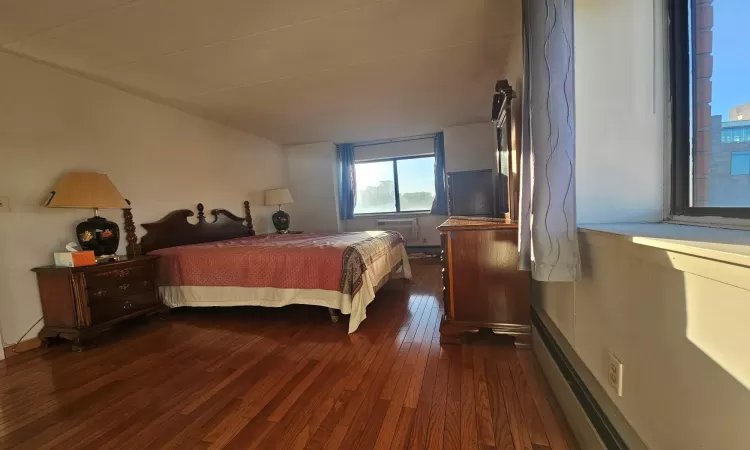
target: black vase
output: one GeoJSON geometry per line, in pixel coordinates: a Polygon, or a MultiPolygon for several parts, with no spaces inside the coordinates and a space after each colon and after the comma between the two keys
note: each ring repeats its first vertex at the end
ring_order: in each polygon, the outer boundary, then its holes
{"type": "Polygon", "coordinates": [[[272,215],[272,220],[275,227],[278,233],[283,234],[288,233],[290,222],[290,218],[289,214],[284,211],[280,209],[272,215]]]}
{"type": "Polygon", "coordinates": [[[81,250],[93,250],[96,256],[109,255],[115,254],[119,245],[120,236],[119,227],[117,224],[99,216],[98,215],[76,225],[76,233],[81,250]]]}

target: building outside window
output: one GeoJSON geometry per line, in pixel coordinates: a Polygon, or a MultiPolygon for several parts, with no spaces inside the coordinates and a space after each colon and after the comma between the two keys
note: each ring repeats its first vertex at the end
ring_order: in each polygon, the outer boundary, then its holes
{"type": "Polygon", "coordinates": [[[750,0],[673,0],[672,5],[672,59],[675,130],[674,149],[673,213],[679,215],[699,215],[733,217],[750,217],[750,51],[744,31],[750,18],[750,0]]]}

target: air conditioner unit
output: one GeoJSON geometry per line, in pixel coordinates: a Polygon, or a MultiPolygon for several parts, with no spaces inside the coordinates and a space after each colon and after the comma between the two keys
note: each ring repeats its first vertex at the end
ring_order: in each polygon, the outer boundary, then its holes
{"type": "Polygon", "coordinates": [[[416,218],[400,218],[396,219],[376,219],[376,228],[379,230],[397,231],[406,239],[407,243],[416,244],[420,244],[420,236],[418,222],[416,218]]]}

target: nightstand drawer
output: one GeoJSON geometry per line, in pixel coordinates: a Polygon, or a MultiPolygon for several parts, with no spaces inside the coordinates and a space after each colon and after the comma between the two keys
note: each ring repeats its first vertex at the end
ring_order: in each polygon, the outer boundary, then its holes
{"type": "Polygon", "coordinates": [[[153,291],[154,287],[153,283],[154,265],[150,263],[136,266],[94,272],[85,274],[86,284],[86,289],[91,299],[116,298],[146,292],[153,291]]]}
{"type": "Polygon", "coordinates": [[[96,300],[117,298],[142,293],[151,292],[155,289],[152,279],[135,279],[124,279],[112,284],[101,284],[91,285],[87,283],[87,292],[90,300],[96,300]]]}
{"type": "Polygon", "coordinates": [[[91,298],[89,306],[91,321],[94,325],[127,315],[140,310],[159,305],[160,303],[154,291],[153,291],[117,298],[95,299],[91,298]]]}

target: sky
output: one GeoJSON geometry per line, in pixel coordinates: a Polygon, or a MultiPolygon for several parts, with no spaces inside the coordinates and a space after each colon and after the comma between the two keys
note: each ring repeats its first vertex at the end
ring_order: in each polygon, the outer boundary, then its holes
{"type": "Polygon", "coordinates": [[[717,0],[713,2],[714,11],[713,46],[714,70],[712,80],[713,86],[712,115],[722,114],[724,122],[728,120],[729,109],[750,101],[750,52],[748,48],[750,41],[750,0],[717,0]]]}

